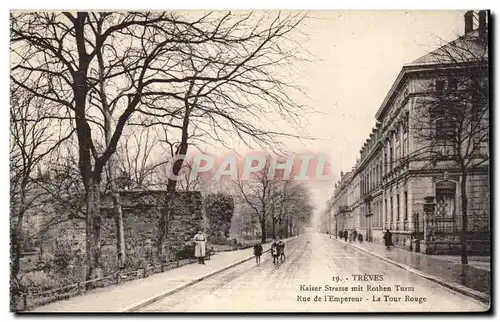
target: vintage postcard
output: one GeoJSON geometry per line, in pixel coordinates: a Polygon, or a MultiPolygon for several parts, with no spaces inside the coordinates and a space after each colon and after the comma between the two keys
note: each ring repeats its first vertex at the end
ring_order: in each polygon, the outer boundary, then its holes
{"type": "Polygon", "coordinates": [[[488,312],[491,304],[490,117],[489,10],[431,10],[193,11],[37,11],[10,11],[10,311],[19,313],[106,312],[388,312],[488,312]]]}

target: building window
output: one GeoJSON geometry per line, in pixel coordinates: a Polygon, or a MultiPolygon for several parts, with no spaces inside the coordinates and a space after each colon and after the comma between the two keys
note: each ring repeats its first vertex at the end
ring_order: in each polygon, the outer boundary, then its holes
{"type": "Polygon", "coordinates": [[[399,136],[396,136],[395,149],[395,158],[394,158],[397,165],[397,163],[398,159],[399,161],[400,155],[400,143],[399,136]]]}
{"type": "Polygon", "coordinates": [[[390,200],[390,216],[391,228],[392,230],[393,216],[393,198],[391,195],[390,200]]]}
{"type": "Polygon", "coordinates": [[[445,85],[445,81],[443,80],[436,80],[435,85],[435,92],[439,95],[443,94],[444,93],[445,85]]]}
{"type": "Polygon", "coordinates": [[[379,217],[380,215],[379,219],[378,224],[379,222],[379,227],[382,227],[383,226],[382,222],[383,222],[382,214],[384,209],[383,208],[384,205],[382,204],[382,200],[380,200],[379,205],[380,212],[379,213],[379,217]]]}
{"type": "Polygon", "coordinates": [[[390,166],[390,171],[392,171],[393,167],[393,148],[392,143],[391,141],[390,148],[390,153],[389,151],[390,158],[389,162],[390,166]]]}
{"type": "Polygon", "coordinates": [[[403,138],[403,157],[406,157],[408,154],[408,131],[406,126],[404,127],[403,138]]]}
{"type": "Polygon", "coordinates": [[[448,89],[449,91],[453,91],[457,90],[457,79],[452,77],[448,78],[448,89]]]}
{"type": "Polygon", "coordinates": [[[404,193],[404,208],[405,206],[404,215],[404,220],[407,221],[408,219],[408,194],[406,190],[404,193]]]}
{"type": "Polygon", "coordinates": [[[384,162],[383,160],[385,167],[384,165],[385,170],[385,174],[387,174],[389,172],[388,169],[388,159],[387,144],[384,150],[384,162]]]}
{"type": "Polygon", "coordinates": [[[396,198],[396,202],[397,210],[396,208],[397,220],[399,223],[400,219],[400,196],[401,195],[397,194],[396,198]]]}
{"type": "Polygon", "coordinates": [[[435,126],[435,152],[438,157],[449,157],[454,155],[455,151],[455,144],[457,135],[457,127],[456,120],[451,117],[446,115],[444,109],[438,108],[431,111],[431,116],[434,120],[435,126]]]}
{"type": "Polygon", "coordinates": [[[456,184],[451,181],[444,181],[436,183],[436,216],[441,217],[446,217],[450,218],[455,217],[456,205],[455,203],[456,199],[456,184]]]}
{"type": "Polygon", "coordinates": [[[443,157],[452,156],[454,153],[454,144],[453,146],[454,134],[455,134],[451,124],[450,124],[448,120],[442,118],[436,121],[436,151],[438,155],[443,157]]]}
{"type": "Polygon", "coordinates": [[[385,213],[384,211],[385,215],[384,217],[385,219],[385,226],[388,227],[388,208],[387,199],[384,199],[385,209],[385,213]]]}

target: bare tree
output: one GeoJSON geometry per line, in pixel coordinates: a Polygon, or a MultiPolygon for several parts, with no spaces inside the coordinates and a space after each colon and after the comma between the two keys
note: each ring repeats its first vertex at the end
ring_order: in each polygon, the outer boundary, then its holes
{"type": "Polygon", "coordinates": [[[281,183],[279,188],[279,192],[276,197],[278,206],[278,210],[273,218],[273,219],[281,230],[285,229],[285,233],[288,238],[289,225],[293,222],[300,222],[304,217],[304,221],[309,221],[312,215],[314,208],[311,198],[311,192],[306,184],[299,181],[286,180],[281,183]]]}
{"type": "Polygon", "coordinates": [[[183,89],[175,86],[190,80],[194,77],[181,72],[179,62],[184,57],[178,49],[186,44],[200,44],[208,42],[219,42],[228,31],[222,32],[212,18],[206,15],[196,19],[184,19],[172,13],[133,12],[129,13],[95,13],[81,12],[75,13],[40,12],[15,13],[11,14],[11,44],[12,58],[11,79],[13,83],[40,99],[59,106],[59,110],[52,117],[67,120],[66,126],[76,130],[78,141],[79,168],[86,192],[87,258],[87,278],[91,278],[95,266],[100,262],[100,186],[103,169],[115,151],[125,125],[137,110],[144,105],[147,96],[161,90],[161,96],[174,95],[183,89]],[[109,111],[116,122],[107,141],[103,144],[95,133],[110,130],[102,127],[102,115],[109,111]],[[108,92],[101,94],[109,106],[107,110],[88,104],[90,91],[100,92],[102,83],[108,92]],[[102,70],[97,61],[99,54],[106,65],[102,70]],[[211,26],[210,32],[205,32],[205,25],[211,26]]]}
{"type": "MultiPolygon", "coordinates": [[[[127,13],[42,13],[30,12],[11,14],[12,82],[40,98],[59,105],[62,110],[53,117],[60,117],[63,112],[68,127],[76,129],[78,140],[79,167],[86,191],[87,208],[87,275],[89,279],[100,258],[100,216],[99,212],[101,175],[115,150],[126,124],[136,122],[151,126],[145,119],[162,118],[161,124],[182,129],[181,141],[175,154],[183,154],[187,151],[186,138],[189,124],[195,115],[209,128],[213,127],[215,115],[222,116],[224,128],[238,129],[237,133],[248,135],[259,141],[269,133],[247,124],[245,117],[266,114],[256,101],[247,101],[243,104],[236,99],[237,95],[225,98],[223,94],[231,92],[228,84],[247,84],[238,92],[248,97],[258,97],[255,91],[267,96],[266,104],[272,101],[282,114],[291,113],[290,106],[295,106],[281,83],[272,78],[269,73],[260,74],[259,70],[286,61],[278,40],[294,30],[300,21],[297,17],[265,14],[259,19],[251,15],[210,13],[200,16],[189,15],[182,17],[172,13],[131,12],[127,13]],[[97,92],[101,104],[88,104],[90,92],[97,92]],[[111,131],[102,121],[111,118],[115,120],[111,131]],[[202,107],[196,115],[190,111],[193,106],[202,107]],[[170,103],[172,100],[186,103],[179,107],[170,103]],[[206,115],[207,106],[211,106],[212,116],[206,115]],[[215,98],[207,99],[210,93],[218,93],[215,98]],[[266,85],[259,90],[258,82],[266,85]],[[243,113],[242,106],[247,108],[247,115],[243,113]],[[222,108],[227,102],[234,105],[222,108]],[[109,138],[105,142],[99,141],[103,137],[109,138]],[[95,133],[109,133],[103,136],[95,133]]],[[[159,250],[164,237],[165,219],[161,216],[159,228],[159,250]]],[[[174,174],[182,167],[176,162],[174,166],[174,174]]]]}
{"type": "Polygon", "coordinates": [[[253,210],[253,212],[258,218],[261,230],[261,242],[265,244],[267,236],[266,224],[272,213],[273,209],[274,187],[278,181],[273,178],[269,178],[268,174],[269,166],[269,162],[266,162],[266,164],[262,170],[251,174],[250,178],[248,180],[244,180],[238,175],[238,181],[235,182],[239,197],[253,210]]]}
{"type": "MultiPolygon", "coordinates": [[[[165,126],[177,133],[177,141],[171,141],[173,159],[187,154],[189,147],[200,143],[211,145],[215,144],[231,147],[227,142],[237,138],[249,146],[255,143],[268,148],[281,148],[280,139],[284,137],[303,137],[302,133],[289,133],[277,130],[271,116],[277,116],[290,123],[296,128],[300,128],[301,115],[308,109],[294,99],[303,93],[300,88],[294,84],[293,79],[286,71],[293,71],[293,64],[303,60],[299,53],[300,44],[289,37],[304,19],[305,15],[287,14],[265,14],[258,16],[252,13],[246,14],[218,14],[217,24],[225,33],[221,41],[205,46],[188,46],[180,50],[188,58],[179,64],[193,76],[182,95],[167,95],[160,91],[150,93],[148,103],[156,107],[139,123],[149,127],[158,125],[165,126]],[[175,106],[176,114],[166,113],[160,106],[175,106]]],[[[160,249],[166,230],[161,228],[168,226],[168,211],[161,218],[157,248],[160,249]]],[[[183,163],[183,159],[177,159],[172,166],[172,173],[176,176],[180,173],[183,163]]],[[[168,179],[167,191],[175,191],[178,180],[168,179]]]]}
{"type": "Polygon", "coordinates": [[[273,237],[276,238],[278,230],[288,234],[288,225],[294,222],[309,221],[312,216],[313,207],[311,197],[311,192],[306,184],[289,178],[285,178],[283,170],[279,170],[272,175],[270,157],[268,157],[265,165],[262,170],[251,174],[248,180],[242,180],[241,175],[235,185],[238,190],[234,193],[240,200],[240,204],[245,204],[247,209],[251,211],[258,219],[262,233],[262,242],[266,242],[267,224],[269,222],[272,226],[273,237]]]}
{"type": "Polygon", "coordinates": [[[37,183],[40,179],[42,161],[55,150],[63,142],[72,135],[72,131],[61,130],[53,132],[50,126],[58,126],[57,121],[46,117],[46,109],[58,108],[52,105],[42,109],[43,101],[15,85],[11,85],[10,134],[10,201],[11,275],[11,281],[16,282],[20,268],[20,258],[22,247],[23,224],[27,216],[44,201],[44,192],[36,189],[37,183]]]}
{"type": "Polygon", "coordinates": [[[121,188],[134,189],[147,189],[153,186],[161,184],[162,181],[166,181],[167,175],[163,171],[170,162],[169,153],[165,152],[166,148],[161,141],[161,137],[156,129],[137,127],[133,126],[125,134],[117,149],[116,166],[121,188]]]}

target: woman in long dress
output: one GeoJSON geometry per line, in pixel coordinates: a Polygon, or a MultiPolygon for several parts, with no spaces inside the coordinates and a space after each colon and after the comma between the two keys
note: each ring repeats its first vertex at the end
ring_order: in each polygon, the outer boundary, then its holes
{"type": "Polygon", "coordinates": [[[205,256],[205,246],[207,239],[204,233],[200,230],[194,237],[193,240],[195,243],[195,255],[198,259],[198,263],[201,264],[205,264],[204,260],[205,256]]]}

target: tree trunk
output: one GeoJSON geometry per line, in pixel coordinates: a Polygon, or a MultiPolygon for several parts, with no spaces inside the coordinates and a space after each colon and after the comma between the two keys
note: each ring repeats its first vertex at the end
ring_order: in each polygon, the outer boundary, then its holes
{"type": "MultiPolygon", "coordinates": [[[[118,193],[115,180],[115,165],[114,161],[115,159],[114,155],[111,155],[108,160],[108,177],[111,189],[114,213],[116,239],[117,261],[118,267],[122,269],[125,265],[126,257],[126,250],[123,219],[123,213],[120,194],[118,193]]],[[[97,55],[98,61],[100,79],[100,98],[103,109],[105,138],[106,140],[106,146],[109,147],[112,139],[112,131],[111,127],[113,122],[112,115],[107,99],[106,88],[104,82],[105,73],[104,70],[104,63],[101,51],[98,51],[97,55]]]]}
{"type": "Polygon", "coordinates": [[[14,278],[14,280],[18,276],[20,268],[20,263],[21,247],[19,237],[19,231],[17,227],[18,226],[16,223],[16,229],[11,230],[11,245],[10,249],[11,253],[11,279],[14,278]]]}
{"type": "Polygon", "coordinates": [[[275,239],[277,238],[276,235],[276,220],[273,216],[272,221],[273,238],[275,239]]]}
{"type": "Polygon", "coordinates": [[[20,268],[21,244],[20,238],[22,231],[22,222],[24,219],[24,197],[21,197],[22,208],[18,215],[17,221],[15,224],[14,229],[11,228],[11,249],[10,247],[11,255],[11,278],[17,278],[20,268]]]}
{"type": "Polygon", "coordinates": [[[123,213],[121,205],[121,198],[119,193],[115,189],[112,193],[113,199],[113,203],[115,215],[115,222],[116,236],[117,240],[116,241],[118,265],[119,268],[123,268],[125,266],[126,258],[126,249],[124,232],[123,213]]]}
{"type": "Polygon", "coordinates": [[[14,225],[11,225],[10,234],[11,241],[10,248],[11,263],[10,290],[10,300],[11,310],[16,310],[16,295],[18,295],[20,291],[20,286],[18,277],[20,269],[21,245],[22,223],[23,223],[26,207],[25,209],[26,199],[26,180],[23,180],[21,187],[20,205],[18,214],[17,215],[17,220],[14,225]]]}
{"type": "Polygon", "coordinates": [[[461,246],[461,264],[468,264],[467,251],[467,209],[468,201],[467,197],[466,184],[467,174],[464,170],[462,173],[461,188],[461,202],[462,214],[461,223],[462,227],[460,236],[461,246]]]}
{"type": "MultiPolygon", "coordinates": [[[[158,258],[164,255],[164,249],[163,244],[166,237],[168,233],[168,226],[170,221],[171,215],[171,204],[172,198],[176,190],[177,180],[168,178],[167,185],[167,193],[164,210],[162,211],[160,215],[157,233],[156,250],[158,258]]],[[[188,147],[187,140],[187,125],[184,125],[183,131],[180,145],[175,154],[175,156],[182,155],[186,155],[188,147]]],[[[180,172],[184,160],[180,159],[175,161],[172,167],[172,175],[177,176],[180,172]]]]}
{"type": "Polygon", "coordinates": [[[262,220],[260,220],[261,229],[262,233],[261,238],[261,242],[262,244],[266,243],[267,236],[266,229],[266,221],[264,217],[262,220]]]}
{"type": "Polygon", "coordinates": [[[16,304],[20,291],[18,276],[20,267],[20,262],[21,248],[19,234],[20,230],[19,227],[21,226],[16,223],[15,228],[11,226],[10,236],[11,234],[11,245],[10,249],[11,255],[11,265],[10,288],[10,307],[11,311],[15,311],[17,309],[16,304]]]}
{"type": "Polygon", "coordinates": [[[86,280],[89,280],[93,278],[95,270],[99,265],[100,261],[100,188],[99,183],[94,180],[90,180],[90,184],[87,191],[86,202],[87,211],[86,218],[86,249],[87,265],[86,280]]]}
{"type": "Polygon", "coordinates": [[[159,216],[159,220],[157,232],[156,249],[156,255],[159,260],[164,260],[163,255],[165,255],[163,243],[168,233],[168,226],[170,217],[171,209],[170,203],[171,201],[171,195],[173,192],[167,189],[167,193],[164,206],[161,210],[159,216]]]}

